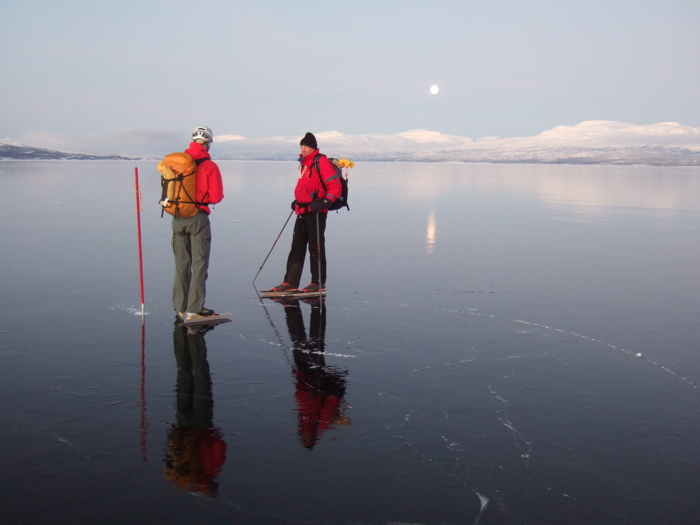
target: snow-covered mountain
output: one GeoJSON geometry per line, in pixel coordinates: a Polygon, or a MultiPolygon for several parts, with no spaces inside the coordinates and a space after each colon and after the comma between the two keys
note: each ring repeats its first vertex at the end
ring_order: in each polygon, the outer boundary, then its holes
{"type": "MultiPolygon", "coordinates": [[[[316,132],[316,136],[322,152],[334,157],[345,157],[355,161],[471,162],[514,163],[624,164],[700,166],[700,128],[669,122],[647,125],[638,125],[609,121],[588,121],[572,126],[559,126],[534,136],[509,138],[485,137],[475,139],[425,130],[414,130],[393,134],[348,135],[337,131],[316,132]]],[[[99,135],[61,137],[51,136],[51,144],[59,148],[64,144],[97,155],[121,151],[123,156],[156,159],[169,152],[180,150],[187,145],[180,136],[173,133],[126,129],[99,135]]],[[[217,135],[211,152],[214,159],[225,160],[293,160],[297,156],[300,137],[271,137],[250,139],[239,135],[217,135]]],[[[6,140],[0,142],[0,158],[78,158],[75,154],[52,151],[58,156],[48,156],[47,150],[25,146],[16,145],[6,140]]]]}
{"type": "MultiPolygon", "coordinates": [[[[671,122],[643,126],[611,121],[587,121],[574,126],[559,126],[535,136],[510,138],[486,137],[475,139],[424,130],[415,130],[394,134],[348,135],[335,131],[316,133],[321,151],[329,155],[367,161],[387,161],[539,163],[676,165],[700,165],[700,128],[690,127],[671,122]]],[[[259,139],[246,139],[238,136],[231,140],[217,140],[215,147],[217,157],[224,159],[249,159],[286,160],[295,156],[299,138],[283,137],[259,139]]]]}
{"type": "Polygon", "coordinates": [[[3,143],[0,143],[0,160],[133,160],[132,158],[114,155],[95,155],[83,153],[76,153],[64,152],[42,148],[26,146],[20,146],[3,143]]]}

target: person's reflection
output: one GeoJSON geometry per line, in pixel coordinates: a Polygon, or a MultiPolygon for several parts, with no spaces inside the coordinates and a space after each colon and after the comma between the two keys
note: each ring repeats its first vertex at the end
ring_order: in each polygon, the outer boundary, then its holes
{"type": "Polygon", "coordinates": [[[208,328],[188,328],[176,322],[173,337],[177,371],[176,394],[176,422],[168,433],[168,446],[165,458],[165,477],[182,489],[215,498],[218,488],[218,478],[226,458],[226,446],[221,431],[213,426],[213,408],[212,387],[204,334],[208,328]]]}
{"type": "Polygon", "coordinates": [[[303,316],[298,299],[288,299],[280,301],[284,306],[286,322],[291,340],[294,363],[295,395],[298,413],[298,433],[301,445],[311,450],[325,431],[339,425],[348,425],[352,421],[344,414],[348,408],[344,400],[347,372],[325,364],[325,352],[326,308],[323,298],[315,298],[303,301],[311,305],[310,326],[308,337],[305,329],[303,316]]]}

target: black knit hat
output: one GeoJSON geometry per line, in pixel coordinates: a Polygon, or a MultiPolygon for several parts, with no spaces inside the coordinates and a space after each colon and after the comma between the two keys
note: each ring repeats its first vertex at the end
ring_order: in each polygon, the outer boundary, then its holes
{"type": "Polygon", "coordinates": [[[318,148],[316,139],[314,135],[310,132],[307,132],[300,142],[300,146],[306,146],[311,148],[315,150],[316,149],[318,148]]]}

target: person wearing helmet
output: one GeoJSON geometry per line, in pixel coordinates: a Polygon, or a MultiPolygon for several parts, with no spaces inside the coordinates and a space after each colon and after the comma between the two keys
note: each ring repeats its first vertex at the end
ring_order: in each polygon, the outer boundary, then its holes
{"type": "Polygon", "coordinates": [[[173,288],[173,305],[180,320],[215,315],[214,311],[205,307],[206,286],[212,237],[209,216],[211,212],[209,205],[218,204],[224,197],[222,177],[218,165],[211,160],[209,152],[213,139],[212,131],[208,127],[198,126],[192,133],[192,141],[185,152],[193,158],[197,166],[196,173],[196,189],[195,200],[199,211],[193,217],[183,218],[172,217],[172,244],[175,260],[175,274],[173,288]]]}

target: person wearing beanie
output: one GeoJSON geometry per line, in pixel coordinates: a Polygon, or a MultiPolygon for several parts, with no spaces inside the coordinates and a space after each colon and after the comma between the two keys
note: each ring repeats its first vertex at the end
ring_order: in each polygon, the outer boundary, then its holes
{"type": "Polygon", "coordinates": [[[312,133],[308,132],[307,132],[300,142],[300,146],[306,146],[314,150],[318,149],[317,142],[315,137],[312,133]]]}
{"type": "Polygon", "coordinates": [[[196,181],[195,200],[198,210],[194,216],[185,218],[173,216],[172,223],[172,246],[175,259],[175,273],[172,298],[174,308],[180,320],[216,315],[214,311],[204,306],[212,237],[209,216],[211,212],[209,206],[221,202],[224,197],[222,177],[218,165],[211,160],[209,152],[214,137],[209,127],[199,126],[192,133],[192,141],[185,152],[191,156],[196,164],[196,181]]]}
{"type": "Polygon", "coordinates": [[[291,205],[297,216],[294,227],[291,249],[288,257],[286,271],[283,282],[271,291],[298,291],[308,249],[311,277],[311,283],[300,291],[305,292],[319,292],[325,289],[326,279],[325,232],[329,205],[342,195],[342,185],[333,166],[326,156],[320,154],[315,136],[308,131],[300,141],[299,176],[294,192],[295,199],[291,205]],[[315,166],[315,161],[318,156],[318,172],[315,166]]]}

